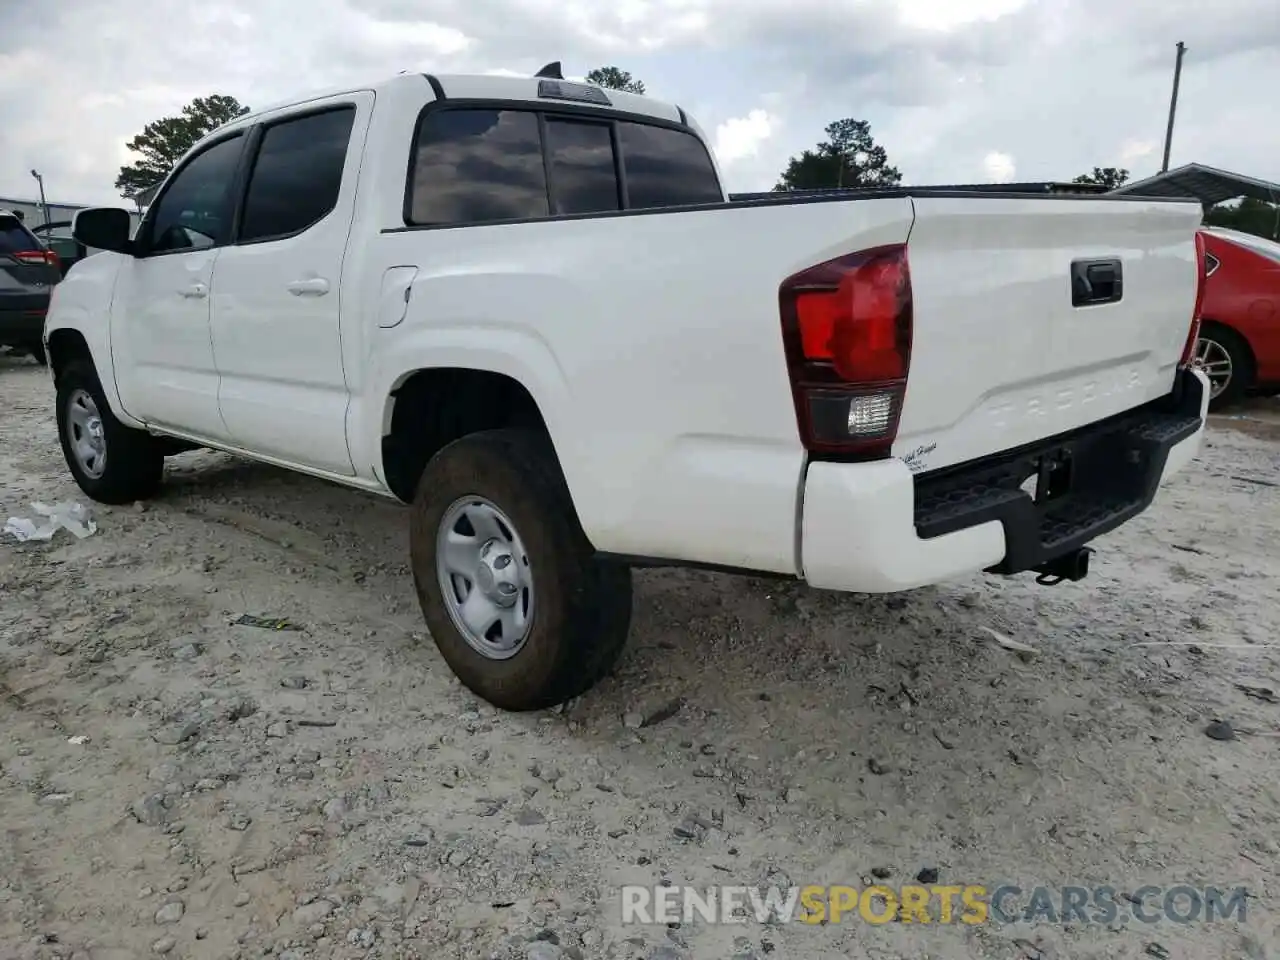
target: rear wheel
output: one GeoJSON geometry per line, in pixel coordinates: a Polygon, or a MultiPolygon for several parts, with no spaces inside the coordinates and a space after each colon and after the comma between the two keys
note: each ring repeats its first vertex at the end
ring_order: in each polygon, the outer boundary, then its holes
{"type": "Polygon", "coordinates": [[[425,621],[445,661],[469,689],[497,707],[515,711],[543,709],[583,693],[609,671],[625,643],[631,612],[631,575],[628,567],[599,560],[578,523],[568,491],[549,443],[533,431],[502,429],[468,435],[446,446],[429,461],[421,477],[413,504],[410,536],[412,569],[425,621]]]}
{"type": "Polygon", "coordinates": [[[93,500],[109,504],[122,504],[151,497],[158,489],[162,480],[164,457],[159,444],[148,433],[125,426],[112,413],[93,366],[84,361],[74,361],[59,375],[57,386],[57,424],[64,457],[79,487],[93,500]]]}
{"type": "Polygon", "coordinates": [[[42,343],[37,343],[28,347],[28,353],[35,359],[37,363],[43,366],[47,366],[47,358],[45,349],[42,343]]]}
{"type": "Polygon", "coordinates": [[[1246,342],[1234,330],[1214,322],[1206,322],[1202,325],[1191,366],[1204,371],[1210,382],[1210,410],[1217,411],[1239,402],[1252,384],[1254,376],[1252,355],[1246,342]]]}

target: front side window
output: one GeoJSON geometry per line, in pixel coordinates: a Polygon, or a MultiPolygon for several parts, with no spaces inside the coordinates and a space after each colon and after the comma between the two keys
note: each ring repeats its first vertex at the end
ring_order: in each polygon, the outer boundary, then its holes
{"type": "Polygon", "coordinates": [[[427,115],[421,124],[412,162],[407,222],[413,225],[459,225],[549,216],[549,204],[537,114],[528,111],[485,109],[440,110],[427,115]]]}
{"type": "Polygon", "coordinates": [[[239,133],[210,147],[198,155],[179,171],[151,211],[148,253],[204,249],[226,243],[229,235],[231,208],[231,191],[243,142],[243,135],[239,133]]]}
{"type": "Polygon", "coordinates": [[[240,242],[297,234],[318,222],[337,205],[355,112],[355,107],[343,107],[279,122],[268,127],[263,134],[250,177],[239,237],[240,242]]]}
{"type": "Polygon", "coordinates": [[[621,121],[618,125],[619,140],[627,181],[629,206],[635,209],[722,202],[724,198],[706,147],[693,133],[654,125],[621,121]]]}
{"type": "Polygon", "coordinates": [[[554,214],[560,215],[618,211],[620,205],[611,130],[609,124],[556,119],[548,119],[546,127],[548,156],[554,190],[554,214]]]}

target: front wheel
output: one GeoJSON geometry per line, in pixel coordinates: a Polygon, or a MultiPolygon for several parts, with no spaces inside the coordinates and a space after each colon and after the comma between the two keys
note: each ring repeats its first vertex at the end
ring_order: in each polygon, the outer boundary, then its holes
{"type": "Polygon", "coordinates": [[[1252,385],[1253,377],[1252,355],[1246,342],[1234,330],[1216,323],[1207,322],[1202,325],[1191,366],[1204,372],[1210,381],[1210,410],[1215,412],[1238,403],[1252,385]]]}
{"type": "Polygon", "coordinates": [[[577,521],[568,490],[548,441],[531,431],[503,429],[474,434],[451,443],[433,457],[422,474],[413,504],[410,537],[412,570],[422,610],[433,639],[448,665],[470,690],[499,708],[515,711],[544,709],[583,693],[609,671],[626,641],[631,611],[631,575],[628,567],[599,560],[577,521]]]}
{"type": "Polygon", "coordinates": [[[108,504],[122,504],[148,498],[156,493],[162,480],[164,456],[155,439],[145,432],[125,426],[112,413],[94,369],[90,364],[79,361],[70,364],[57,379],[57,425],[65,459],[78,486],[93,500],[108,504]]]}

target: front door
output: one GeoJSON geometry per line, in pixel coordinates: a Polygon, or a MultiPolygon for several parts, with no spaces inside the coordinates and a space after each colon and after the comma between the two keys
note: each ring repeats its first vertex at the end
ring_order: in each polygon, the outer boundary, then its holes
{"type": "Polygon", "coordinates": [[[122,406],[129,415],[150,425],[213,440],[229,439],[218,408],[218,374],[210,334],[210,296],[215,263],[230,234],[234,185],[246,137],[238,131],[202,149],[176,172],[152,205],[135,239],[136,256],[122,266],[112,303],[111,320],[114,365],[124,368],[117,377],[122,406]]]}
{"type": "Polygon", "coordinates": [[[358,91],[265,116],[256,135],[237,237],[219,255],[213,285],[211,315],[212,340],[220,374],[219,408],[235,445],[250,452],[345,476],[355,475],[347,444],[345,424],[349,393],[343,366],[340,324],[340,291],[343,262],[355,207],[356,185],[373,96],[358,91]]]}

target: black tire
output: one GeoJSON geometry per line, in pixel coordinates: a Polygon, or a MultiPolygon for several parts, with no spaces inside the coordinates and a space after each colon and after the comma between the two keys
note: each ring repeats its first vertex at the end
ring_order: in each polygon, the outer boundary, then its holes
{"type": "Polygon", "coordinates": [[[42,366],[47,366],[47,358],[45,349],[42,343],[37,343],[28,347],[28,352],[33,359],[42,366]]]}
{"type": "Polygon", "coordinates": [[[440,653],[465,686],[491,704],[511,712],[548,708],[582,694],[609,672],[623,648],[630,625],[632,590],[630,567],[599,560],[579,525],[566,484],[548,441],[533,431],[505,429],[471,434],[444,447],[426,464],[412,506],[410,538],[412,570],[423,615],[440,653]],[[510,659],[492,659],[473,647],[451,618],[436,570],[437,531],[453,504],[468,497],[484,498],[510,518],[527,553],[536,598],[525,644],[510,659]]]}
{"type": "Polygon", "coordinates": [[[1203,344],[1207,340],[1216,344],[1225,351],[1231,362],[1231,377],[1223,391],[1209,401],[1209,410],[1216,412],[1239,403],[1254,384],[1255,367],[1252,353],[1246,341],[1230,327],[1206,320],[1202,325],[1196,349],[1196,357],[1200,357],[1203,344]]]}
{"type": "Polygon", "coordinates": [[[57,379],[57,426],[65,460],[77,484],[86,495],[95,501],[108,504],[123,504],[149,498],[159,490],[163,474],[164,457],[160,446],[150,434],[124,425],[113,415],[92,364],[79,360],[69,364],[57,379]],[[94,476],[83,467],[73,449],[73,427],[70,422],[71,404],[81,390],[92,398],[101,424],[105,452],[104,467],[100,475],[94,476]]]}

